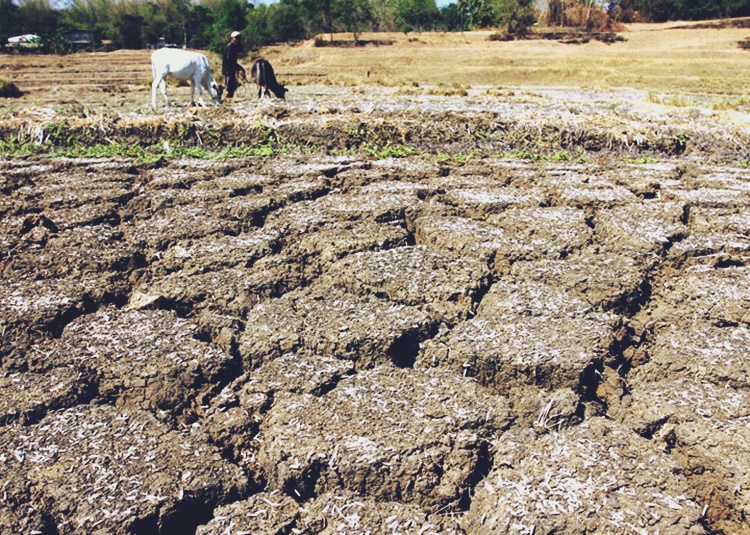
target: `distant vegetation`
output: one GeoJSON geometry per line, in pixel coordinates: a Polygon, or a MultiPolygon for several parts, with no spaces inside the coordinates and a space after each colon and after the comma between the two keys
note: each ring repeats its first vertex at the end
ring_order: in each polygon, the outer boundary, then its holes
{"type": "Polygon", "coordinates": [[[62,8],[54,8],[51,0],[0,0],[0,42],[5,43],[9,36],[30,33],[39,35],[44,49],[50,52],[65,51],[65,32],[70,29],[94,31],[98,39],[111,41],[114,47],[138,49],[153,46],[162,37],[166,43],[197,49],[221,50],[233,30],[241,30],[247,47],[254,48],[274,43],[304,40],[319,34],[352,33],[356,43],[361,32],[458,31],[485,28],[498,28],[507,33],[521,35],[538,22],[551,26],[574,27],[588,31],[613,29],[621,22],[640,22],[750,16],[750,0],[611,0],[606,4],[592,0],[548,0],[543,14],[533,0],[462,0],[438,9],[434,0],[284,0],[270,5],[249,3],[245,0],[206,0],[196,3],[186,0],[72,0],[62,8]]]}

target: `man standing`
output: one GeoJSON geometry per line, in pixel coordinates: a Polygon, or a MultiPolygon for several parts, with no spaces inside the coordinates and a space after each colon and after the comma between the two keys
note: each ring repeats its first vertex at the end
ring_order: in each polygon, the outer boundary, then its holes
{"type": "Polygon", "coordinates": [[[237,75],[238,72],[245,72],[244,68],[237,61],[241,50],[240,39],[240,32],[234,30],[230,36],[230,41],[223,52],[222,61],[222,72],[225,82],[225,91],[223,97],[224,100],[233,98],[235,92],[238,86],[237,75]]]}

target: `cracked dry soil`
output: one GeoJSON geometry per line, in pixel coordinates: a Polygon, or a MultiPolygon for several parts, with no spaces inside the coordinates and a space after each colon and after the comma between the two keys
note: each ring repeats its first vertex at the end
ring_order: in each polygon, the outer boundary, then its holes
{"type": "Polygon", "coordinates": [[[625,164],[615,151],[585,163],[512,161],[479,156],[463,162],[424,155],[377,161],[364,156],[294,155],[221,161],[171,160],[144,166],[124,160],[12,159],[1,162],[0,409],[0,530],[4,533],[181,533],[218,534],[445,533],[463,534],[548,533],[747,533],[750,502],[750,267],[750,177],[744,168],[715,165],[684,155],[647,165],[625,164]]]}

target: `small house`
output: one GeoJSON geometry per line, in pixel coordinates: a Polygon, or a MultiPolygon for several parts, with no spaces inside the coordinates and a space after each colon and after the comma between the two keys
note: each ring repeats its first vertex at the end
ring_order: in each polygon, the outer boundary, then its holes
{"type": "Polygon", "coordinates": [[[39,49],[41,46],[41,40],[40,36],[33,34],[25,34],[23,35],[8,37],[5,47],[8,50],[17,53],[22,50],[27,51],[39,49]]]}
{"type": "Polygon", "coordinates": [[[83,50],[88,51],[93,51],[97,48],[98,42],[93,31],[78,29],[72,29],[65,32],[65,36],[69,43],[72,51],[79,51],[83,50]]]}

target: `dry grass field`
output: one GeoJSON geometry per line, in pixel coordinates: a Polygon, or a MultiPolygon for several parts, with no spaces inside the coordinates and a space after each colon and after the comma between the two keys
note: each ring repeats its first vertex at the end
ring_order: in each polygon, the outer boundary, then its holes
{"type": "Polygon", "coordinates": [[[663,92],[731,95],[736,96],[746,95],[750,89],[750,56],[736,45],[750,33],[747,29],[687,29],[670,25],[633,25],[620,34],[626,41],[607,44],[593,40],[585,44],[565,44],[552,40],[490,41],[491,32],[476,32],[457,34],[392,34],[362,35],[363,40],[393,40],[393,46],[372,46],[361,49],[343,49],[332,47],[312,48],[308,45],[294,48],[281,47],[268,50],[265,55],[276,60],[281,70],[295,76],[324,74],[334,83],[400,85],[419,84],[505,87],[524,86],[568,86],[588,88],[632,88],[663,92]]]}
{"type": "MultiPolygon", "coordinates": [[[[360,47],[316,47],[314,41],[269,47],[254,54],[266,57],[273,63],[281,80],[291,86],[307,86],[312,84],[356,86],[419,87],[426,91],[438,92],[443,88],[484,88],[505,89],[543,87],[566,87],[588,89],[634,89],[665,96],[674,103],[707,102],[712,106],[726,106],[746,111],[747,96],[750,91],[750,52],[739,48],[738,43],[750,35],[750,29],[732,27],[703,29],[672,23],[661,25],[631,25],[619,34],[624,40],[609,44],[593,40],[584,44],[567,44],[552,40],[490,41],[493,32],[384,34],[362,34],[361,39],[366,42],[391,42],[391,45],[373,44],[360,47]]],[[[139,110],[148,103],[150,75],[149,51],[122,51],[107,53],[86,53],[63,56],[5,56],[0,67],[0,79],[15,83],[26,95],[19,99],[0,99],[0,111],[5,113],[29,106],[58,106],[78,103],[89,108],[128,111],[139,110]]],[[[334,35],[336,41],[352,40],[351,35],[334,35]]],[[[218,56],[210,54],[214,70],[218,71],[218,56]]]]}

